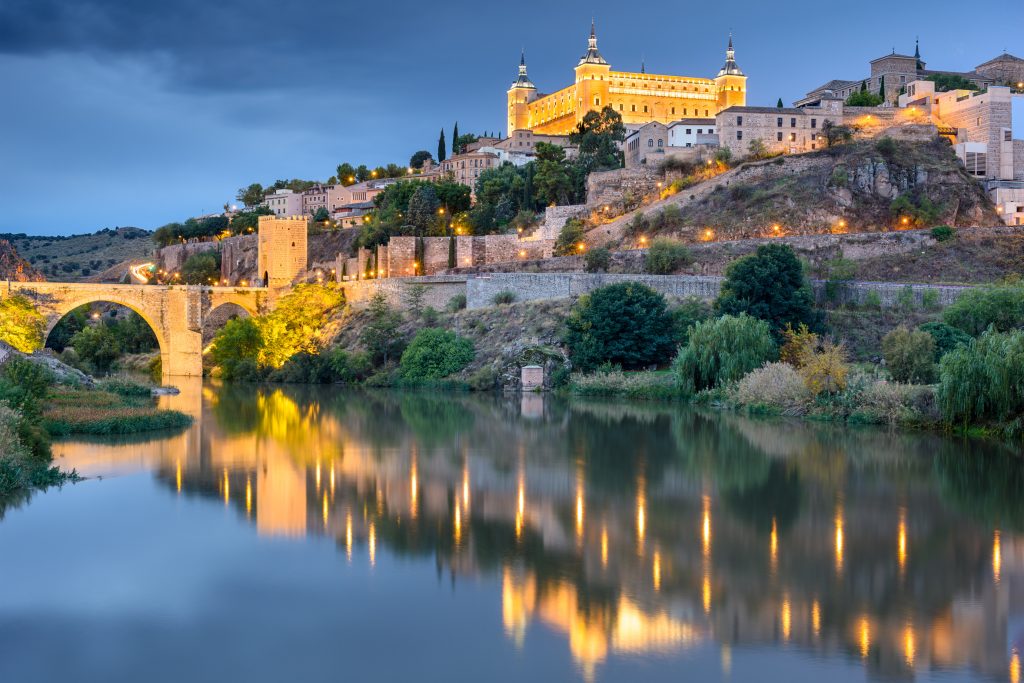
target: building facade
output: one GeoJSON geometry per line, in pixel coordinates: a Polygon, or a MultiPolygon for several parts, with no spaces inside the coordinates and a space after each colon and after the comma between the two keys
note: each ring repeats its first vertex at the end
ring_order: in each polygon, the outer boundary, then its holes
{"type": "Polygon", "coordinates": [[[497,154],[483,151],[474,151],[455,155],[441,162],[438,167],[441,176],[447,176],[460,183],[469,187],[475,192],[476,182],[480,175],[486,170],[497,167],[500,162],[497,154]]]}
{"type": "Polygon", "coordinates": [[[550,94],[542,95],[528,78],[525,57],[521,57],[518,78],[507,92],[507,130],[554,135],[566,135],[574,131],[587,112],[610,106],[619,113],[627,126],[636,127],[655,121],[666,124],[681,117],[714,117],[720,111],[732,106],[743,106],[746,101],[746,77],[736,63],[732,40],[730,35],[724,66],[714,78],[649,74],[642,68],[640,72],[614,72],[598,50],[595,30],[592,24],[587,51],[576,65],[573,84],[550,94]]]}
{"type": "Polygon", "coordinates": [[[822,126],[829,120],[836,124],[843,123],[843,105],[841,100],[827,100],[817,107],[791,108],[765,107],[732,107],[720,113],[716,118],[720,146],[728,148],[734,157],[743,157],[751,154],[753,141],[759,141],[765,152],[790,154],[812,151],[825,146],[822,136],[822,126]]]}
{"type": "Polygon", "coordinates": [[[714,145],[718,144],[716,119],[712,118],[685,118],[672,122],[668,127],[668,146],[675,147],[693,147],[699,145],[714,145]]]}
{"type": "Polygon", "coordinates": [[[278,218],[274,216],[260,216],[258,220],[258,239],[257,272],[266,287],[277,288],[289,287],[305,270],[307,263],[307,240],[308,224],[306,218],[278,218]]]}
{"type": "Polygon", "coordinates": [[[303,214],[303,195],[295,192],[289,189],[278,189],[271,193],[266,195],[261,205],[272,210],[274,215],[278,217],[285,217],[298,216],[303,214]]]}

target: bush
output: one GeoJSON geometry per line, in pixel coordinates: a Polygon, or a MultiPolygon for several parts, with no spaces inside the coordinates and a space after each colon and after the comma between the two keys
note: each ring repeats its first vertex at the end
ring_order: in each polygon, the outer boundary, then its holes
{"type": "Polygon", "coordinates": [[[942,225],[931,228],[931,235],[936,241],[941,242],[947,241],[954,238],[954,229],[947,225],[942,225]]]}
{"type": "Polygon", "coordinates": [[[335,381],[350,384],[363,381],[371,375],[373,370],[372,358],[368,352],[350,352],[336,346],[328,354],[328,360],[334,375],[335,381]]]}
{"type": "Polygon", "coordinates": [[[925,384],[933,382],[935,377],[935,339],[928,333],[921,330],[910,330],[902,325],[886,334],[882,341],[882,353],[887,367],[892,377],[896,382],[925,384]]]}
{"type": "Polygon", "coordinates": [[[571,255],[578,252],[578,246],[582,241],[584,237],[584,225],[583,221],[577,218],[573,218],[566,221],[559,234],[554,247],[554,255],[559,256],[571,255]]]}
{"type": "Polygon", "coordinates": [[[958,346],[969,344],[972,339],[970,335],[959,329],[938,321],[921,324],[918,329],[931,335],[935,343],[935,354],[934,358],[936,362],[944,355],[958,346]]]}
{"type": "Polygon", "coordinates": [[[472,373],[468,378],[467,382],[471,391],[489,391],[497,388],[499,374],[498,370],[491,366],[484,366],[472,373]]]}
{"type": "Polygon", "coordinates": [[[194,285],[207,285],[219,283],[221,279],[221,255],[219,251],[208,251],[190,255],[181,266],[181,278],[184,283],[194,285]]]}
{"type": "Polygon", "coordinates": [[[781,244],[769,244],[760,246],[755,254],[738,259],[728,266],[720,294],[715,303],[716,312],[734,316],[743,313],[768,322],[773,335],[779,340],[786,325],[796,325],[803,323],[813,330],[819,326],[819,317],[813,308],[813,295],[804,274],[803,265],[790,246],[781,244]]]}
{"type": "Polygon", "coordinates": [[[571,393],[584,396],[613,396],[631,399],[656,400],[670,400],[682,397],[674,374],[662,372],[623,372],[617,368],[588,375],[576,373],[571,376],[569,387],[571,393]]]}
{"type": "Polygon", "coordinates": [[[776,358],[777,350],[767,322],[742,314],[735,316],[727,315],[717,319],[697,323],[692,327],[687,345],[681,348],[673,368],[684,390],[695,391],[712,388],[722,383],[736,381],[749,372],[776,358]]]}
{"type": "Polygon", "coordinates": [[[874,310],[880,310],[882,305],[880,294],[875,290],[869,290],[864,297],[863,306],[864,308],[874,310]]]}
{"type": "Polygon", "coordinates": [[[584,257],[584,270],[589,273],[600,272],[606,272],[609,268],[611,256],[610,251],[606,248],[601,247],[592,250],[586,253],[584,257]]]}
{"type": "Polygon", "coordinates": [[[922,307],[926,310],[936,310],[939,306],[939,296],[937,291],[933,289],[927,289],[922,294],[922,307]]]}
{"type": "Polygon", "coordinates": [[[263,346],[263,339],[256,323],[252,318],[240,317],[229,320],[222,329],[217,332],[212,343],[209,355],[212,363],[219,368],[224,379],[244,381],[256,379],[257,371],[257,358],[263,346]]]}
{"type": "Polygon", "coordinates": [[[846,363],[846,352],[842,344],[835,344],[831,342],[825,342],[817,349],[804,357],[802,365],[799,370],[807,388],[815,395],[824,394],[834,394],[846,390],[849,369],[846,363]]]}
{"type": "Polygon", "coordinates": [[[990,420],[1000,420],[1016,417],[1018,421],[1024,409],[1024,330],[1015,330],[1005,334],[990,329],[966,346],[958,346],[941,358],[939,369],[939,384],[937,399],[941,411],[947,422],[967,425],[990,420]]]}
{"type": "Polygon", "coordinates": [[[501,290],[492,297],[492,303],[496,305],[505,305],[513,303],[516,299],[516,294],[510,290],[501,290]]]}
{"type": "Polygon", "coordinates": [[[780,349],[779,356],[781,362],[786,363],[796,368],[803,366],[809,356],[813,354],[819,345],[819,339],[817,334],[810,332],[806,324],[800,323],[795,330],[788,323],[782,334],[784,342],[780,349]]]}
{"type": "Polygon", "coordinates": [[[1024,325],[1024,284],[1012,283],[975,288],[962,293],[955,302],[946,308],[943,313],[943,320],[948,324],[976,337],[992,326],[999,332],[1005,332],[1024,325]]]}
{"type": "Polygon", "coordinates": [[[31,353],[43,346],[46,324],[44,316],[36,310],[34,303],[27,297],[20,295],[14,295],[0,300],[0,341],[8,344],[17,350],[26,353],[31,353]]]}
{"type": "Polygon", "coordinates": [[[652,242],[645,257],[644,264],[645,271],[652,274],[670,274],[693,261],[693,257],[689,249],[680,242],[667,238],[656,238],[652,242]]]}
{"type": "Polygon", "coordinates": [[[465,294],[458,294],[450,298],[446,306],[446,311],[452,313],[463,310],[467,307],[467,298],[465,294]]]}
{"type": "Polygon", "coordinates": [[[694,296],[690,296],[685,298],[676,306],[669,311],[673,321],[674,339],[678,345],[684,345],[688,342],[690,328],[695,324],[711,317],[712,311],[709,303],[694,296]]]}
{"type": "Polygon", "coordinates": [[[767,364],[752,371],[740,379],[732,393],[732,398],[740,404],[748,407],[760,406],[776,409],[785,414],[798,415],[805,412],[810,395],[803,378],[791,364],[781,362],[767,364]]]}
{"type": "Polygon", "coordinates": [[[856,416],[863,422],[896,424],[909,422],[918,423],[927,419],[933,419],[933,406],[931,388],[918,385],[902,384],[894,382],[876,381],[865,386],[856,397],[856,416]]]}
{"type": "Polygon", "coordinates": [[[664,297],[647,286],[632,281],[599,288],[580,298],[573,308],[567,323],[567,331],[564,339],[574,366],[582,371],[589,371],[606,362],[616,364],[627,369],[636,369],[667,362],[675,347],[673,320],[668,312],[664,297]]]}
{"type": "Polygon", "coordinates": [[[399,365],[399,373],[403,380],[412,381],[438,380],[461,370],[473,360],[475,353],[473,342],[465,337],[457,337],[453,332],[437,328],[425,328],[418,331],[401,358],[399,365]]]}

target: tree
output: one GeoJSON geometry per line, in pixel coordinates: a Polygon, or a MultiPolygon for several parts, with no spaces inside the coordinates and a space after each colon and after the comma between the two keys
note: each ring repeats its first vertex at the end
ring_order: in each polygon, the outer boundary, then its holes
{"type": "Polygon", "coordinates": [[[880,78],[880,83],[878,95],[882,102],[886,102],[885,78],[884,74],[880,78]]]}
{"type": "Polygon", "coordinates": [[[610,106],[606,106],[599,112],[592,110],[586,113],[574,133],[570,134],[570,143],[577,146],[579,150],[579,161],[587,173],[594,170],[613,169],[621,167],[621,156],[616,145],[625,139],[625,130],[621,115],[610,106]]]}
{"type": "Polygon", "coordinates": [[[433,159],[432,155],[427,150],[419,150],[412,155],[408,165],[414,169],[421,169],[426,161],[433,159]]]}
{"type": "Polygon", "coordinates": [[[360,341],[370,355],[375,365],[386,365],[391,357],[400,350],[402,343],[398,330],[401,323],[401,316],[388,305],[384,292],[378,291],[372,298],[368,307],[367,312],[369,319],[360,336],[360,341]]]}
{"type": "Polygon", "coordinates": [[[826,119],[822,125],[822,132],[825,138],[827,147],[830,147],[850,141],[853,137],[854,129],[848,126],[835,124],[831,119],[826,119]]]}
{"type": "Polygon", "coordinates": [[[977,91],[979,88],[977,84],[958,74],[935,74],[925,78],[935,83],[935,90],[938,92],[947,92],[953,90],[964,90],[977,91]]]}
{"type": "Polygon", "coordinates": [[[463,369],[472,361],[475,355],[474,343],[469,339],[457,336],[454,332],[438,328],[425,328],[418,331],[409,345],[402,354],[399,366],[399,375],[407,381],[425,381],[442,379],[463,369]]]}
{"type": "Polygon", "coordinates": [[[564,149],[557,145],[541,142],[536,145],[537,159],[534,163],[535,169],[530,180],[535,192],[538,201],[545,205],[569,204],[573,190],[573,183],[566,166],[564,149]]]}
{"type": "Polygon", "coordinates": [[[759,138],[755,138],[749,141],[748,148],[750,157],[754,159],[760,159],[767,156],[767,149],[763,141],[759,138]]]}
{"type": "Polygon", "coordinates": [[[328,211],[325,207],[319,207],[313,215],[312,214],[311,220],[315,223],[322,223],[329,222],[330,218],[330,215],[328,211]]]}
{"type": "Polygon", "coordinates": [[[651,244],[644,259],[644,267],[645,271],[652,274],[665,275],[671,274],[693,261],[692,253],[682,242],[668,238],[655,238],[651,244]]]}
{"type": "Polygon", "coordinates": [[[108,371],[113,363],[120,355],[122,350],[115,335],[105,324],[95,324],[86,327],[77,333],[71,340],[71,344],[80,359],[97,371],[104,372],[108,371]]]}
{"type": "Polygon", "coordinates": [[[261,184],[257,183],[253,183],[245,188],[240,188],[236,194],[236,199],[241,202],[247,207],[254,207],[263,202],[264,196],[264,190],[261,184]]]}
{"type": "Polygon", "coordinates": [[[444,132],[442,127],[439,135],[437,153],[437,158],[438,162],[443,162],[446,158],[446,146],[444,132]]]}
{"type": "Polygon", "coordinates": [[[691,392],[712,388],[722,383],[738,380],[749,372],[776,358],[777,351],[768,323],[742,313],[737,316],[726,315],[719,318],[695,323],[689,330],[689,336],[686,346],[681,347],[673,366],[682,387],[691,392]]]}
{"type": "Polygon", "coordinates": [[[453,154],[454,153],[463,153],[469,144],[476,142],[479,138],[477,135],[470,133],[458,135],[453,138],[453,154]],[[454,151],[456,148],[458,152],[454,151]]]}
{"type": "Polygon", "coordinates": [[[777,101],[776,107],[780,109],[784,108],[784,106],[782,98],[780,96],[777,101]]]}
{"type": "Polygon", "coordinates": [[[344,304],[344,294],[334,283],[328,284],[302,284],[294,287],[290,293],[280,299],[273,311],[256,319],[263,342],[258,358],[258,365],[262,368],[280,368],[288,359],[299,353],[315,354],[323,347],[330,334],[328,324],[331,318],[344,304]]]}
{"type": "Polygon", "coordinates": [[[886,366],[896,382],[928,384],[934,380],[935,370],[934,358],[936,345],[932,336],[927,332],[920,330],[913,330],[900,326],[886,334],[882,341],[882,351],[886,366]]]}
{"type": "Polygon", "coordinates": [[[336,175],[338,182],[344,186],[348,186],[354,184],[356,181],[356,169],[349,163],[346,162],[338,165],[336,175]]]}
{"type": "Polygon", "coordinates": [[[43,346],[46,323],[44,316],[38,311],[30,298],[17,294],[0,300],[0,341],[8,344],[17,350],[26,353],[31,353],[43,346]]]}
{"type": "Polygon", "coordinates": [[[355,175],[357,182],[363,182],[371,179],[371,172],[366,165],[362,164],[356,168],[355,175]]]}
{"type": "Polygon", "coordinates": [[[459,139],[458,124],[456,120],[453,128],[452,137],[452,153],[453,155],[457,154],[461,152],[459,145],[459,139]]]}
{"type": "Polygon", "coordinates": [[[580,298],[573,308],[566,325],[567,329],[564,339],[574,366],[583,371],[592,370],[604,363],[612,363],[626,369],[635,369],[668,362],[675,348],[673,321],[663,296],[647,286],[632,281],[601,287],[580,298]]]}
{"type": "Polygon", "coordinates": [[[781,339],[782,331],[788,324],[794,328],[803,323],[813,330],[819,328],[819,317],[813,308],[813,294],[805,276],[803,266],[790,246],[781,244],[767,244],[759,247],[756,253],[734,261],[727,267],[725,280],[715,304],[716,311],[721,314],[736,315],[743,313],[768,322],[776,339],[781,339]]]}
{"type": "Polygon", "coordinates": [[[214,366],[220,369],[221,375],[225,380],[237,380],[256,379],[257,361],[264,344],[258,325],[254,319],[247,317],[238,317],[230,320],[216,334],[210,349],[210,359],[214,366]]]}
{"type": "Polygon", "coordinates": [[[414,227],[416,236],[425,236],[437,222],[440,203],[433,185],[428,183],[417,188],[410,199],[406,216],[406,223],[414,227]]]}
{"type": "Polygon", "coordinates": [[[874,93],[868,92],[865,90],[861,90],[850,95],[844,103],[848,106],[873,107],[879,106],[885,102],[884,98],[874,93]]]}
{"type": "Polygon", "coordinates": [[[583,221],[577,218],[573,218],[566,221],[560,232],[553,250],[554,256],[565,256],[577,253],[579,244],[581,244],[585,234],[583,221]]]}
{"type": "Polygon", "coordinates": [[[184,283],[192,285],[208,285],[219,282],[221,278],[221,251],[208,251],[194,254],[188,257],[181,267],[181,278],[184,283]]]}
{"type": "Polygon", "coordinates": [[[943,311],[944,322],[973,336],[978,336],[990,327],[999,332],[1005,332],[1024,325],[1024,283],[1012,283],[974,288],[966,291],[959,296],[956,301],[943,311]]]}

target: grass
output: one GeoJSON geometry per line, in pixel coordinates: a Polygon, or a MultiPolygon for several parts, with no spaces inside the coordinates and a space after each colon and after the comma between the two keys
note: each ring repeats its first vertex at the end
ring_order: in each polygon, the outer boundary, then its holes
{"type": "Polygon", "coordinates": [[[53,436],[66,436],[72,434],[121,435],[158,430],[178,429],[190,426],[192,417],[178,411],[158,409],[147,395],[140,395],[138,388],[126,388],[127,383],[119,382],[109,389],[86,390],[62,386],[52,392],[43,411],[43,426],[53,436]]]}
{"type": "Polygon", "coordinates": [[[669,401],[680,400],[684,398],[675,375],[670,370],[652,371],[626,372],[618,370],[604,372],[600,371],[590,375],[576,374],[571,376],[568,388],[570,394],[578,396],[597,397],[618,397],[637,400],[656,400],[669,401]]]}

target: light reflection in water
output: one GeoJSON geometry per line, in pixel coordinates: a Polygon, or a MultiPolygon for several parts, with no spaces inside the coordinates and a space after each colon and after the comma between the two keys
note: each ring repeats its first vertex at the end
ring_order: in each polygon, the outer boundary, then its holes
{"type": "Polygon", "coordinates": [[[912,623],[908,623],[904,629],[903,639],[904,641],[904,658],[907,664],[911,669],[914,667],[916,650],[915,634],[912,623]]]}
{"type": "Polygon", "coordinates": [[[899,567],[901,575],[905,572],[907,557],[907,542],[906,519],[906,510],[902,506],[899,511],[898,536],[898,545],[897,554],[899,567]]]}
{"type": "Polygon", "coordinates": [[[837,503],[834,524],[835,529],[834,536],[835,558],[835,568],[837,573],[842,573],[844,556],[844,531],[843,508],[841,503],[837,503]]]}
{"type": "Polygon", "coordinates": [[[992,547],[992,559],[993,579],[996,584],[1000,583],[1000,579],[1002,564],[1002,554],[1001,545],[1000,532],[997,528],[994,532],[992,547]]]}
{"type": "Polygon", "coordinates": [[[790,601],[788,595],[784,595],[781,608],[780,617],[780,622],[783,641],[788,641],[791,634],[792,618],[790,601]]]}
{"type": "Polygon", "coordinates": [[[778,539],[776,518],[774,516],[771,523],[770,540],[770,571],[773,576],[776,575],[778,562],[778,539]]]}
{"type": "Polygon", "coordinates": [[[821,628],[821,611],[819,602],[816,598],[812,604],[811,616],[812,626],[812,633],[816,639],[820,634],[821,628]]]}

